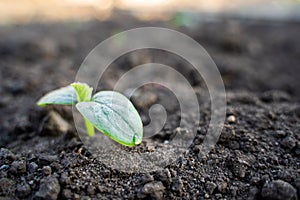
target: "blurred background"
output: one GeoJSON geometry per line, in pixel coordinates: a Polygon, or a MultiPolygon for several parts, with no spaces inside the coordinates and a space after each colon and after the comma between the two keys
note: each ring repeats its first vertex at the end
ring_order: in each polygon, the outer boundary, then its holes
{"type": "Polygon", "coordinates": [[[224,15],[230,15],[253,18],[276,19],[287,19],[300,20],[300,15],[299,8],[300,0],[252,0],[248,1],[238,0],[214,0],[210,1],[200,0],[196,1],[190,0],[153,0],[149,1],[141,0],[52,0],[48,1],[38,0],[0,0],[0,24],[19,23],[27,23],[39,21],[83,20],[88,20],[92,19],[105,20],[111,17],[117,11],[124,11],[144,20],[151,20],[155,19],[166,20],[170,19],[176,12],[201,13],[224,15]]]}
{"type": "MultiPolygon", "coordinates": [[[[255,92],[265,92],[271,90],[284,91],[295,99],[300,99],[300,87],[297,73],[299,69],[300,50],[299,46],[300,0],[253,0],[249,1],[237,0],[214,0],[210,1],[200,0],[153,0],[149,1],[139,0],[52,0],[48,1],[38,0],[0,0],[0,52],[2,76],[8,78],[3,80],[3,88],[9,88],[19,86],[8,79],[14,79],[18,71],[22,71],[22,77],[18,77],[19,82],[37,82],[30,84],[33,86],[37,84],[57,86],[58,80],[65,84],[71,81],[84,58],[96,45],[113,34],[132,28],[147,26],[157,26],[171,28],[182,32],[190,36],[202,45],[214,59],[223,77],[226,89],[239,90],[245,90],[255,92]],[[36,80],[40,73],[49,68],[56,80],[36,80]],[[55,70],[65,71],[65,78],[59,78],[60,73],[55,74],[55,70]]],[[[162,53],[158,53],[154,56],[147,53],[141,53],[136,56],[132,55],[119,60],[118,66],[128,69],[134,65],[145,63],[157,59],[161,62],[175,66],[180,62],[172,57],[165,59],[162,53]]]]}

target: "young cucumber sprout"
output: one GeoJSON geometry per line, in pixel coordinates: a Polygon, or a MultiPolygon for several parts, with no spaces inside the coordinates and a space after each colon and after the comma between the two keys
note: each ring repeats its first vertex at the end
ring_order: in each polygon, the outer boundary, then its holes
{"type": "Polygon", "coordinates": [[[50,104],[65,105],[75,105],[78,110],[82,115],[84,119],[88,136],[94,136],[94,127],[117,142],[126,146],[134,146],[141,143],[143,135],[143,127],[141,119],[133,104],[123,95],[117,92],[111,91],[103,91],[96,93],[93,97],[92,94],[93,89],[86,84],[77,82],[68,86],[49,92],[38,101],[37,105],[42,107],[50,104]]]}

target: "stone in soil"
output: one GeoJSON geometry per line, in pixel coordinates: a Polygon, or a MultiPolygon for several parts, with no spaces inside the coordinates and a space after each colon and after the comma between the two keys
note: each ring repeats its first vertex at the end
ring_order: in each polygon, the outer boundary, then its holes
{"type": "Polygon", "coordinates": [[[0,160],[2,160],[2,162],[7,163],[9,163],[15,160],[16,158],[15,154],[14,154],[9,150],[5,148],[1,148],[0,151],[0,160]]]}
{"type": "Polygon", "coordinates": [[[228,159],[227,161],[227,165],[228,167],[236,177],[243,178],[246,176],[246,173],[248,169],[250,158],[250,157],[248,158],[241,155],[237,151],[237,154],[233,157],[228,159]]]}
{"type": "Polygon", "coordinates": [[[44,166],[43,169],[43,174],[47,176],[51,174],[52,172],[52,170],[50,166],[44,166]]]}
{"type": "Polygon", "coordinates": [[[41,130],[41,134],[44,135],[51,135],[55,136],[67,133],[70,129],[71,126],[70,125],[67,121],[62,118],[60,114],[54,111],[50,111],[48,115],[44,118],[44,122],[42,125],[41,130]]]}
{"type": "Polygon", "coordinates": [[[28,171],[31,173],[35,172],[38,168],[38,165],[34,162],[30,162],[32,163],[29,163],[28,167],[28,171]]]}
{"type": "Polygon", "coordinates": [[[67,189],[65,189],[61,192],[63,193],[61,194],[63,199],[71,199],[72,198],[72,194],[71,190],[67,189]]]}
{"type": "Polygon", "coordinates": [[[172,182],[170,170],[169,172],[169,169],[164,169],[159,171],[158,170],[157,175],[159,179],[160,180],[164,183],[168,185],[172,182]]]}
{"type": "Polygon", "coordinates": [[[24,198],[30,195],[31,191],[31,189],[29,185],[25,183],[26,184],[21,184],[17,185],[16,190],[16,195],[21,198],[24,198]]]}
{"type": "Polygon", "coordinates": [[[206,190],[209,194],[212,194],[216,188],[217,186],[215,183],[211,182],[207,182],[205,186],[206,190]]]}
{"type": "Polygon", "coordinates": [[[11,190],[14,185],[14,181],[10,179],[6,178],[1,178],[0,181],[0,195],[4,195],[8,194],[10,190],[11,190]]]}
{"type": "Polygon", "coordinates": [[[227,183],[223,181],[217,183],[217,187],[218,191],[222,193],[226,190],[227,186],[227,183]]]}
{"type": "Polygon", "coordinates": [[[288,134],[286,132],[281,130],[276,130],[278,131],[275,131],[274,135],[276,136],[274,137],[281,138],[282,138],[286,136],[288,134]]]}
{"type": "Polygon", "coordinates": [[[40,164],[45,165],[51,164],[52,163],[56,161],[57,161],[58,157],[59,156],[53,155],[43,155],[39,156],[39,158],[40,164]]]}
{"type": "Polygon", "coordinates": [[[26,162],[27,161],[22,160],[20,161],[14,161],[11,165],[10,169],[8,170],[13,174],[20,174],[25,173],[27,169],[26,162]]]}
{"type": "Polygon", "coordinates": [[[56,200],[60,191],[60,186],[58,181],[56,177],[50,176],[51,177],[47,177],[41,180],[41,184],[39,189],[36,193],[34,197],[35,200],[41,200],[39,199],[49,200],[56,200]]]}
{"type": "Polygon", "coordinates": [[[158,181],[154,182],[151,182],[144,185],[138,195],[138,198],[141,198],[150,197],[154,199],[162,199],[163,197],[163,193],[165,189],[162,182],[158,181]]]}
{"type": "Polygon", "coordinates": [[[261,192],[261,195],[264,199],[269,200],[297,200],[297,192],[295,188],[290,184],[284,181],[280,180],[274,180],[276,181],[266,182],[264,185],[261,192]]]}
{"type": "Polygon", "coordinates": [[[281,142],[281,146],[285,148],[285,149],[292,150],[296,145],[297,144],[295,138],[292,137],[292,136],[288,136],[284,138],[281,142]]]}
{"type": "Polygon", "coordinates": [[[155,181],[154,180],[154,178],[151,174],[147,173],[145,174],[140,178],[140,182],[141,184],[145,184],[151,182],[155,181]]]}
{"type": "Polygon", "coordinates": [[[219,139],[219,142],[224,143],[230,142],[235,136],[236,135],[235,131],[232,126],[224,126],[224,127],[219,139]]]}
{"type": "Polygon", "coordinates": [[[236,117],[233,115],[231,115],[227,117],[227,121],[230,123],[235,123],[236,121],[236,117]]]}

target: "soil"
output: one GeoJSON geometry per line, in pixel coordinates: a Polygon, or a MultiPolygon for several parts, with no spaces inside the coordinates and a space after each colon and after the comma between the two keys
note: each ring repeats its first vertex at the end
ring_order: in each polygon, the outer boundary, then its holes
{"type": "MultiPolygon", "coordinates": [[[[0,31],[0,89],[1,93],[0,104],[0,146],[0,199],[186,199],[276,199],[295,200],[300,198],[300,84],[299,80],[300,66],[300,24],[296,22],[267,21],[225,18],[204,21],[192,27],[174,27],[170,22],[142,22],[127,16],[118,16],[108,21],[71,22],[46,24],[33,24],[14,26],[1,26],[0,31]],[[89,51],[100,42],[118,31],[145,26],[157,26],[174,28],[189,35],[203,45],[215,61],[222,75],[227,93],[227,118],[218,143],[208,155],[202,156],[200,146],[206,133],[210,117],[210,105],[204,83],[201,78],[195,75],[188,64],[165,52],[145,50],[128,54],[118,59],[102,81],[98,89],[109,89],[123,72],[139,64],[155,61],[176,67],[181,66],[182,73],[188,78],[198,94],[201,107],[200,125],[196,127],[197,134],[188,152],[162,169],[147,173],[123,172],[111,168],[92,155],[80,140],[74,127],[71,108],[55,106],[40,108],[35,105],[36,100],[48,91],[70,84],[74,79],[79,66],[89,51]]],[[[136,98],[132,99],[141,114],[144,124],[149,123],[148,108],[157,102],[167,106],[168,116],[167,124],[155,142],[144,141],[141,147],[143,151],[152,151],[160,140],[174,132],[178,125],[177,109],[178,105],[169,91],[149,86],[141,89],[136,98]]]]}

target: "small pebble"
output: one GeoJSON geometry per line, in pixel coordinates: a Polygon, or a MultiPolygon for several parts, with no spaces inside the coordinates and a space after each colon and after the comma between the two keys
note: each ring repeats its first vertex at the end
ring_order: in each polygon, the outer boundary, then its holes
{"type": "Polygon", "coordinates": [[[281,130],[277,130],[274,135],[279,138],[282,138],[286,136],[288,134],[286,132],[281,130]]]}
{"type": "Polygon", "coordinates": [[[9,165],[2,165],[0,168],[0,170],[5,170],[9,169],[9,165]]]}
{"type": "Polygon", "coordinates": [[[44,120],[45,122],[43,125],[42,123],[41,132],[42,135],[46,135],[55,136],[67,133],[71,126],[70,125],[65,119],[63,119],[61,115],[54,111],[50,111],[48,115],[47,115],[44,120]]]}
{"type": "Polygon", "coordinates": [[[238,189],[237,187],[233,186],[231,188],[230,186],[231,193],[233,197],[236,197],[238,189]]]}
{"type": "Polygon", "coordinates": [[[67,189],[64,189],[62,192],[62,198],[65,199],[71,199],[72,198],[72,194],[71,190],[67,189]]]}
{"type": "Polygon", "coordinates": [[[20,160],[22,161],[14,161],[11,165],[10,169],[8,170],[13,174],[20,174],[25,173],[27,169],[26,165],[26,161],[20,160]]]}
{"type": "Polygon", "coordinates": [[[230,123],[235,123],[236,121],[236,117],[233,115],[231,115],[227,117],[227,121],[230,123]]]}
{"type": "Polygon", "coordinates": [[[209,194],[212,194],[216,188],[217,186],[215,183],[211,182],[207,182],[205,186],[206,190],[209,194]]]}
{"type": "Polygon", "coordinates": [[[150,183],[148,182],[153,182],[154,181],[154,177],[148,173],[144,174],[141,178],[141,184],[150,183]]]}
{"type": "Polygon", "coordinates": [[[0,159],[5,160],[11,162],[15,160],[16,158],[15,154],[13,153],[9,150],[5,148],[1,148],[0,151],[0,159]]]}
{"type": "Polygon", "coordinates": [[[162,183],[163,182],[157,181],[155,182],[151,182],[144,185],[140,192],[138,196],[140,198],[144,198],[148,196],[155,199],[162,199],[163,193],[165,189],[165,188],[162,183]]]}
{"type": "Polygon", "coordinates": [[[52,170],[50,166],[44,166],[43,169],[43,174],[47,176],[51,174],[52,172],[52,170]]]}
{"type": "Polygon", "coordinates": [[[291,150],[296,146],[296,142],[295,138],[292,137],[292,136],[288,136],[281,141],[281,146],[285,148],[286,149],[291,150]]]}
{"type": "Polygon", "coordinates": [[[155,150],[155,146],[149,145],[148,147],[147,145],[147,150],[150,152],[154,152],[155,150]]]}
{"type": "Polygon", "coordinates": [[[217,185],[217,187],[218,191],[222,193],[225,192],[225,191],[227,187],[227,183],[225,182],[219,182],[217,185]]]}
{"type": "Polygon", "coordinates": [[[24,198],[30,195],[31,191],[31,189],[29,185],[27,184],[19,184],[21,185],[17,185],[16,189],[16,193],[18,197],[23,198],[24,198]]]}
{"type": "Polygon", "coordinates": [[[28,171],[31,173],[35,172],[38,168],[38,166],[35,162],[31,162],[28,166],[28,171]]]}
{"type": "Polygon", "coordinates": [[[228,127],[224,127],[219,139],[220,142],[228,142],[232,140],[235,136],[236,134],[234,129],[232,129],[234,128],[230,126],[228,127]]]}

